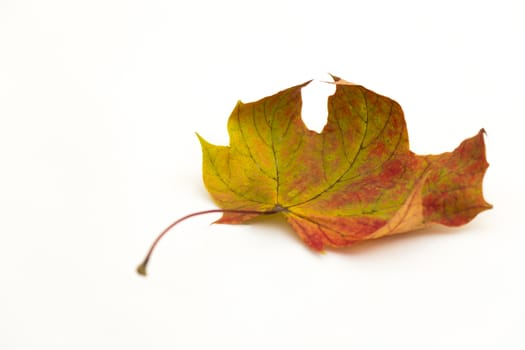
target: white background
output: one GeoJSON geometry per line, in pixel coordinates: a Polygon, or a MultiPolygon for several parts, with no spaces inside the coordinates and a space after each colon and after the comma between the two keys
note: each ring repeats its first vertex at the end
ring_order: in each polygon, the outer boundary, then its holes
{"type": "MultiPolygon", "coordinates": [[[[296,1],[0,1],[0,349],[525,349],[525,311],[523,201],[523,157],[525,9],[521,0],[473,1],[296,1]],[[483,127],[487,130],[489,169],[484,183],[486,199],[495,206],[461,229],[432,228],[422,232],[378,240],[322,255],[309,251],[279,217],[241,226],[208,225],[220,215],[201,216],[181,224],[162,241],[152,259],[148,279],[136,275],[135,268],[158,232],[175,219],[193,211],[215,208],[201,181],[201,156],[196,131],[215,144],[227,144],[226,121],[237,100],[252,101],[313,78],[327,79],[327,71],[400,101],[405,111],[413,150],[420,154],[449,151],[483,127]]],[[[326,85],[316,82],[305,93],[305,121],[313,128],[320,128],[325,119],[326,85]]]]}

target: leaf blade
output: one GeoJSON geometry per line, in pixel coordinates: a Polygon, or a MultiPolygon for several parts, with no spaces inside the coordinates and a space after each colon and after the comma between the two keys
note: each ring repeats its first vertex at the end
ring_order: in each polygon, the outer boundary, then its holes
{"type": "MultiPolygon", "coordinates": [[[[401,106],[393,100],[358,85],[348,83],[335,77],[336,93],[328,98],[328,121],[321,133],[308,130],[301,118],[301,90],[307,83],[295,86],[255,102],[237,104],[228,121],[230,146],[213,146],[199,136],[203,152],[203,177],[206,187],[219,206],[226,209],[239,209],[280,212],[309,247],[320,251],[326,246],[338,247],[350,245],[358,241],[409,231],[435,223],[451,226],[461,225],[473,219],[478,213],[492,207],[483,199],[482,182],[487,166],[483,130],[473,137],[466,140],[454,151],[436,155],[419,156],[410,151],[407,128],[401,106]]],[[[225,214],[218,223],[239,223],[251,219],[255,215],[225,214]]]]}

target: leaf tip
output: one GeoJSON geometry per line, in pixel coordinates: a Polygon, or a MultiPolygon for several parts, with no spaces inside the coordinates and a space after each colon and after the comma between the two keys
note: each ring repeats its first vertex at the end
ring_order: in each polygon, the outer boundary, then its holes
{"type": "Polygon", "coordinates": [[[360,85],[352,82],[350,82],[345,80],[341,78],[330,73],[327,73],[332,77],[333,81],[333,84],[338,85],[347,85],[354,86],[358,86],[360,85]]]}
{"type": "Polygon", "coordinates": [[[328,73],[332,78],[334,82],[337,82],[341,80],[341,78],[330,73],[328,73]]]}
{"type": "Polygon", "coordinates": [[[201,135],[196,132],[195,133],[195,134],[197,137],[201,145],[201,147],[203,147],[209,145],[210,145],[209,142],[206,141],[201,135]]]}

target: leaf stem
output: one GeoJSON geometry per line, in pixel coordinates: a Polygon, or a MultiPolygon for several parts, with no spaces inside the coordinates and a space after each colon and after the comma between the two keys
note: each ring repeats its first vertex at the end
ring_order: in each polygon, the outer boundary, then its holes
{"type": "Polygon", "coordinates": [[[276,206],[274,209],[267,211],[246,210],[228,209],[214,209],[197,212],[189,214],[178,219],[165,228],[157,237],[153,242],[149,250],[141,264],[137,266],[136,272],[143,276],[147,276],[147,266],[154,250],[157,245],[162,238],[164,236],[175,226],[181,222],[192,217],[206,214],[217,213],[227,213],[250,214],[255,214],[266,215],[275,214],[283,211],[280,206],[276,206]]]}

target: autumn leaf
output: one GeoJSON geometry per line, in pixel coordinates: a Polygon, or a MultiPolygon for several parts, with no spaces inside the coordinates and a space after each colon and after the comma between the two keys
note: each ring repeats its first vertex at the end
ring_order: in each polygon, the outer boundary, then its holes
{"type": "Polygon", "coordinates": [[[410,231],[436,223],[451,226],[459,226],[472,220],[478,213],[491,207],[482,196],[482,180],[488,165],[485,157],[484,130],[464,141],[454,151],[436,155],[417,155],[410,151],[406,125],[401,107],[397,102],[358,85],[350,84],[334,76],[336,91],[328,100],[328,121],[321,133],[308,130],[301,118],[301,90],[307,83],[290,88],[253,103],[238,102],[228,121],[230,146],[212,145],[199,136],[203,154],[203,177],[206,188],[220,208],[226,210],[218,223],[238,224],[263,214],[281,213],[305,243],[316,251],[326,247],[344,247],[359,241],[410,231]]]}
{"type": "Polygon", "coordinates": [[[180,222],[195,216],[212,213],[223,213],[217,223],[239,224],[261,215],[280,214],[284,216],[303,241],[314,250],[321,251],[325,247],[344,247],[360,241],[410,231],[433,224],[457,226],[467,223],[482,211],[493,207],[484,200],[482,192],[482,180],[488,165],[485,157],[484,130],[464,141],[454,151],[436,155],[417,155],[410,151],[407,130],[402,110],[398,103],[365,88],[334,77],[337,92],[328,99],[328,121],[321,134],[307,129],[301,118],[301,90],[308,82],[285,90],[253,103],[238,103],[227,122],[231,146],[218,146],[210,144],[198,135],[203,150],[203,178],[206,187],[220,208],[191,213],[175,221],[159,234],[151,246],[144,260],[136,269],[139,274],[144,275],[152,253],[163,236],[180,222]]]}

